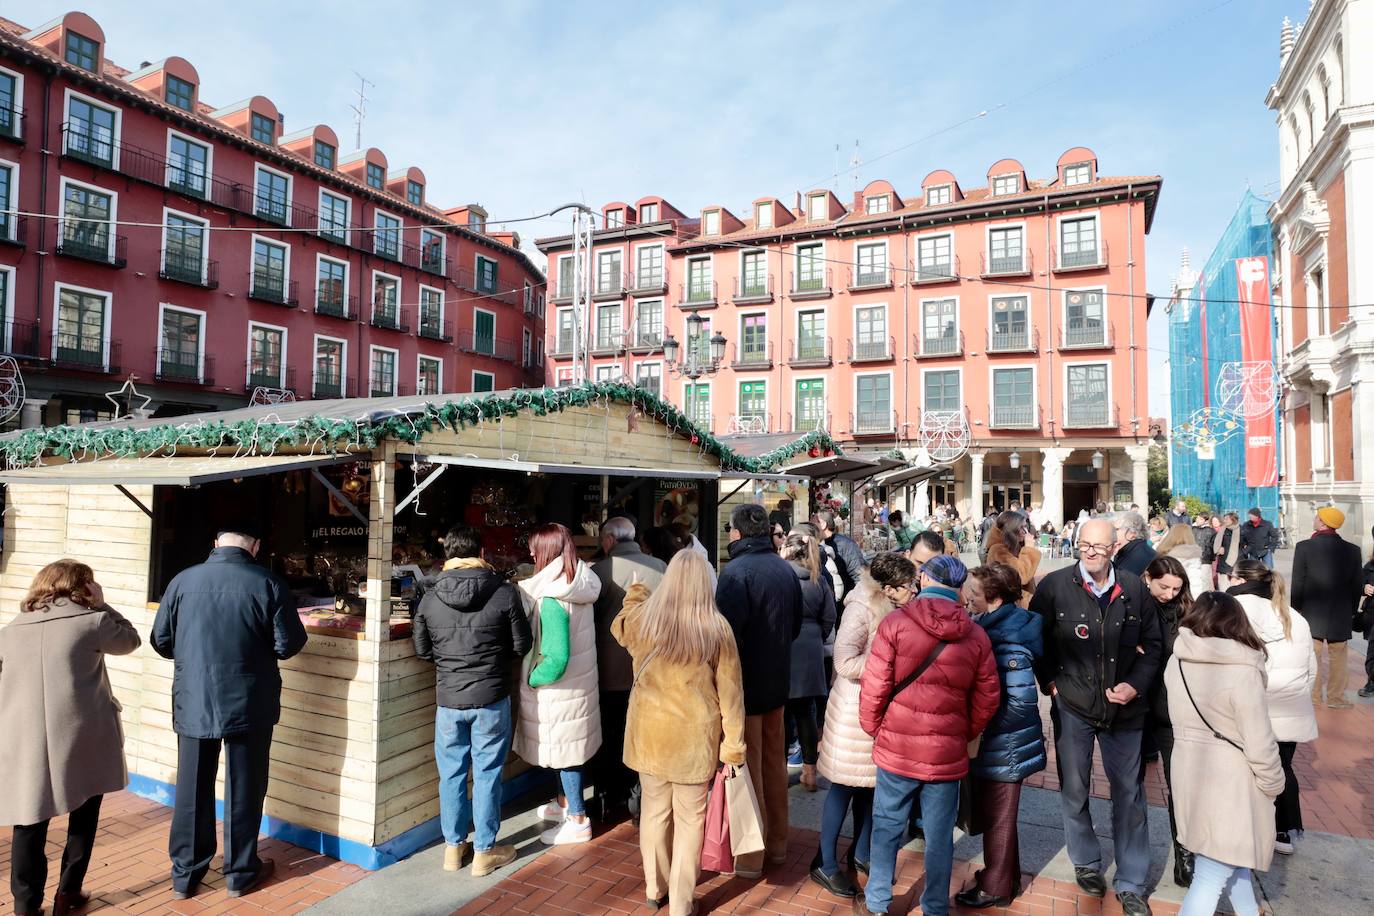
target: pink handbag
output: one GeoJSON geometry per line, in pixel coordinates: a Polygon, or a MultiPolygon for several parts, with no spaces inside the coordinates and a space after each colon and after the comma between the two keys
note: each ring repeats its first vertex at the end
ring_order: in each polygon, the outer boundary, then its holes
{"type": "Polygon", "coordinates": [[[734,869],[734,858],[731,848],[729,817],[727,809],[725,767],[719,767],[713,780],[707,803],[704,837],[700,860],[702,870],[720,873],[732,873],[734,869]]]}

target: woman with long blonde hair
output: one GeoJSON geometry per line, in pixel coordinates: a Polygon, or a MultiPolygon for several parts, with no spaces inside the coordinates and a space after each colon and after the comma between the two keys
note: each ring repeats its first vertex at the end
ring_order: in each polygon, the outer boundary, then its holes
{"type": "Polygon", "coordinates": [[[1189,588],[1189,598],[1194,601],[1205,591],[1210,589],[1211,579],[1210,570],[1203,560],[1204,552],[1197,544],[1192,528],[1181,523],[1173,525],[1155,548],[1157,557],[1169,556],[1177,560],[1183,568],[1189,588]]]}
{"type": "Polygon", "coordinates": [[[825,641],[834,627],[837,614],[833,590],[828,589],[821,576],[819,539],[794,529],[785,540],[779,555],[791,564],[800,581],[803,601],[802,629],[791,645],[789,698],[786,708],[794,720],[802,758],[801,784],[806,791],[813,792],[817,790],[816,769],[819,739],[817,712],[826,694],[826,679],[824,651],[825,641]]]}
{"type": "Polygon", "coordinates": [[[611,634],[630,653],[635,671],[627,719],[624,764],[641,775],[640,842],[646,881],[646,898],[656,909],[668,904],[671,916],[686,916],[693,912],[709,785],[719,764],[737,766],[745,762],[743,685],[738,649],[728,621],[717,611],[709,566],[695,551],[681,551],[672,558],[660,585],[653,593],[637,582],[628,588],[621,613],[612,621],[611,634]]]}

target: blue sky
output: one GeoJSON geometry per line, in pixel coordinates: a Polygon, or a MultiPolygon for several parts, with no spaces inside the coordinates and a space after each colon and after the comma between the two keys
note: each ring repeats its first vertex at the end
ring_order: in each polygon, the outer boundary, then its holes
{"type": "MultiPolygon", "coordinates": [[[[430,200],[443,205],[479,201],[496,221],[539,213],[573,199],[593,205],[659,193],[688,213],[715,202],[743,211],[757,197],[836,183],[844,198],[855,188],[854,173],[834,177],[837,143],[844,170],[859,141],[859,182],[885,177],[906,194],[933,168],[948,168],[967,184],[979,183],[997,158],[1017,157],[1035,178],[1050,175],[1060,152],[1079,144],[1095,149],[1103,174],[1163,175],[1163,190],[1146,253],[1148,288],[1166,299],[1182,245],[1191,246],[1194,265],[1203,262],[1247,187],[1268,198],[1277,192],[1278,156],[1275,122],[1262,101],[1277,72],[1280,20],[1306,17],[1305,0],[1196,0],[880,2],[481,3],[244,1],[221,3],[28,0],[0,4],[0,14],[32,26],[79,7],[102,23],[112,59],[130,68],[174,54],[188,58],[201,72],[203,99],[216,105],[263,93],[285,113],[287,131],[328,122],[350,146],[356,69],[372,81],[363,144],[381,147],[393,166],[416,164],[428,175],[430,200]]],[[[1167,415],[1167,350],[1162,306],[1150,320],[1151,413],[1167,415]]],[[[563,219],[514,226],[526,240],[567,230],[563,219]]]]}

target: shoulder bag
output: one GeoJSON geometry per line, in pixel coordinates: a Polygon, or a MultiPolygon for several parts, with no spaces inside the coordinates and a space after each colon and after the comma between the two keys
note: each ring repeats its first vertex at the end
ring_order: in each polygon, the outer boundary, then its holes
{"type": "Polygon", "coordinates": [[[913,672],[901,680],[895,687],[888,701],[890,705],[898,695],[918,679],[937,659],[949,642],[941,640],[935,645],[927,656],[913,672]]]}
{"type": "Polygon", "coordinates": [[[1183,661],[1180,657],[1179,662],[1180,678],[1190,701],[1206,728],[1212,733],[1215,738],[1222,740],[1244,753],[1244,749],[1238,744],[1217,731],[1203,715],[1194,699],[1183,671],[1183,661]]]}

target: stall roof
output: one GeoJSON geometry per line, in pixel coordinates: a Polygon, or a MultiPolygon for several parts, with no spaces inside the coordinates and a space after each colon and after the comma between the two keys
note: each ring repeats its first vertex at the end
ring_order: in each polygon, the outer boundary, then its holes
{"type": "Polygon", "coordinates": [[[0,483],[44,485],[157,485],[188,486],[273,473],[314,468],[356,460],[356,456],[289,456],[192,457],[186,456],[146,459],[111,459],[18,468],[0,472],[0,483]]]}
{"type": "Polygon", "coordinates": [[[533,473],[582,474],[593,475],[698,479],[718,479],[722,474],[715,470],[684,470],[672,468],[640,467],[570,464],[497,459],[485,459],[462,456],[421,456],[401,453],[400,458],[413,460],[418,457],[434,463],[460,466],[533,473]]]}
{"type": "Polygon", "coordinates": [[[937,464],[931,466],[911,467],[891,472],[875,479],[874,483],[879,485],[892,487],[901,486],[909,486],[937,476],[947,470],[949,466],[945,464],[937,464]]]}

